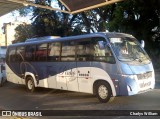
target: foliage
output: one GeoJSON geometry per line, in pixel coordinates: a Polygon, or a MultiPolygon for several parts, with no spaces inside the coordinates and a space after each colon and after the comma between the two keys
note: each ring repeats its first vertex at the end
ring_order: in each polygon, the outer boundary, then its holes
{"type": "MultiPolygon", "coordinates": [[[[25,9],[20,10],[21,15],[26,15],[26,12],[30,10],[28,9],[33,9],[33,22],[32,24],[36,31],[38,36],[57,34],[63,36],[71,35],[74,30],[78,31],[82,30],[88,32],[88,33],[92,32],[107,31],[105,30],[112,31],[130,33],[137,37],[139,39],[145,39],[145,40],[154,38],[152,39],[156,40],[158,36],[159,38],[160,20],[160,2],[157,0],[148,1],[142,0],[126,0],[126,1],[119,3],[114,4],[99,8],[85,12],[79,13],[81,14],[71,15],[67,14],[49,10],[38,8],[34,8],[29,7],[25,9]]],[[[36,0],[36,4],[51,6],[51,2],[55,0],[36,0]]],[[[59,1],[58,4],[61,9],[65,9],[65,8],[59,1]]],[[[80,34],[82,33],[81,31],[80,34]]]]}
{"type": "Polygon", "coordinates": [[[126,0],[126,1],[99,8],[87,12],[81,13],[84,14],[81,18],[87,18],[88,20],[87,24],[86,24],[85,20],[83,24],[89,29],[86,31],[96,32],[105,31],[107,30],[111,32],[122,32],[131,34],[137,38],[139,40],[145,40],[145,48],[151,57],[156,63],[155,64],[157,67],[159,61],[160,55],[160,49],[159,51],[160,43],[160,1],[156,0],[148,1],[150,0],[144,1],[146,0],[126,0]]]}
{"type": "MultiPolygon", "coordinates": [[[[80,34],[82,33],[80,28],[78,26],[76,27],[75,28],[76,18],[77,15],[71,15],[54,11],[47,10],[45,9],[37,8],[35,9],[34,10],[33,16],[34,22],[32,24],[34,29],[35,29],[37,37],[38,36],[55,35],[62,36],[66,36],[76,34],[80,34]]],[[[37,3],[40,4],[46,5],[50,6],[51,5],[51,1],[49,0],[37,0],[37,3]]],[[[65,9],[63,5],[59,2],[59,6],[61,9],[65,9]]]]}
{"type": "Polygon", "coordinates": [[[16,26],[15,32],[16,31],[15,39],[14,43],[19,42],[24,42],[26,39],[34,37],[35,34],[33,29],[32,26],[33,25],[22,23],[24,24],[20,24],[17,28],[16,26]]]}
{"type": "MultiPolygon", "coordinates": [[[[114,31],[119,32],[123,32],[131,34],[135,36],[138,40],[144,39],[146,43],[146,48],[147,50],[152,49],[157,49],[160,45],[160,40],[159,42],[160,36],[160,1],[158,0],[125,0],[125,1],[102,7],[92,10],[73,15],[62,13],[56,11],[52,11],[44,9],[38,8],[30,8],[33,9],[32,27],[35,32],[36,37],[41,36],[52,35],[65,36],[74,35],[87,33],[98,32],[105,32],[106,30],[114,32],[114,31]]],[[[51,3],[55,0],[35,0],[36,4],[51,6],[51,3]]],[[[67,9],[59,2],[58,1],[59,8],[63,9],[61,10],[67,9]]],[[[20,12],[23,13],[23,10],[20,12]]]]}
{"type": "MultiPolygon", "coordinates": [[[[78,35],[84,32],[91,33],[89,32],[94,32],[107,31],[105,30],[112,31],[123,32],[132,34],[138,38],[139,39],[146,39],[144,40],[152,39],[156,40],[159,36],[160,22],[160,2],[157,0],[148,1],[142,0],[126,0],[123,2],[117,3],[92,10],[80,13],[75,15],[71,15],[54,11],[47,10],[45,9],[28,7],[28,8],[20,10],[20,13],[25,16],[28,11],[32,9],[33,11],[33,19],[32,17],[33,22],[32,24],[35,29],[36,33],[37,31],[37,36],[52,35],[57,34],[63,36],[71,35],[74,34],[74,31],[78,31],[78,35]]],[[[51,6],[51,3],[56,0],[35,0],[36,4],[51,6]]],[[[61,10],[67,9],[59,2],[58,1],[59,8],[63,9],[61,10]]]]}
{"type": "MultiPolygon", "coordinates": [[[[36,36],[36,37],[43,36],[51,35],[60,36],[65,36],[81,34],[87,33],[111,31],[112,32],[123,32],[131,34],[135,36],[139,40],[144,39],[146,45],[145,47],[147,51],[152,58],[152,60],[160,64],[159,56],[160,59],[160,50],[159,52],[160,42],[160,0],[126,0],[125,1],[102,7],[77,14],[73,15],[62,13],[56,11],[52,11],[44,9],[31,7],[26,9],[23,9],[19,12],[23,15],[26,15],[27,12],[30,12],[29,9],[33,11],[32,25],[20,25],[17,29],[17,42],[22,41],[26,38],[36,36]]],[[[35,0],[36,4],[51,6],[51,3],[56,0],[35,0]]],[[[66,8],[58,1],[59,9],[65,10],[66,8]]]]}
{"type": "Polygon", "coordinates": [[[82,15],[82,20],[86,18],[88,19],[86,20],[84,20],[83,23],[89,30],[87,31],[96,32],[109,30],[108,31],[124,32],[127,33],[134,35],[136,38],[140,39],[144,39],[147,43],[150,42],[152,43],[155,39],[159,38],[160,26],[160,2],[157,0],[148,1],[142,0],[126,0],[126,1],[114,4],[99,8],[86,12],[81,13],[82,15]]]}
{"type": "Polygon", "coordinates": [[[33,7],[29,6],[19,9],[19,12],[20,16],[24,16],[25,17],[26,16],[33,11],[33,7]]]}
{"type": "Polygon", "coordinates": [[[159,28],[160,26],[160,9],[159,11],[160,5],[158,1],[158,0],[147,1],[143,0],[127,0],[127,1],[117,4],[114,13],[114,17],[111,22],[110,20],[108,26],[110,27],[108,27],[110,31],[118,31],[132,34],[133,35],[139,39],[143,39],[147,42],[145,43],[153,43],[152,38],[152,37],[158,33],[152,30],[156,27],[159,28]],[[116,28],[114,27],[117,26],[116,28]]]}

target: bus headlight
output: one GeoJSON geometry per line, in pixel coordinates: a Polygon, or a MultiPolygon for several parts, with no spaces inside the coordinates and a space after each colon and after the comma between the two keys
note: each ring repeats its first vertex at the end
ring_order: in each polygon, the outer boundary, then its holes
{"type": "Polygon", "coordinates": [[[136,79],[136,75],[124,75],[123,73],[122,77],[125,79],[126,78],[132,79],[136,79]]]}

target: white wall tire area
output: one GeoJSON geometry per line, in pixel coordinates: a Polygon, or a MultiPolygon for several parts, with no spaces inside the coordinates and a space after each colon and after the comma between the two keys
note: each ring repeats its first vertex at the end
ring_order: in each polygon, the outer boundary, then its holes
{"type": "Polygon", "coordinates": [[[109,101],[111,97],[112,94],[110,86],[107,82],[103,81],[99,81],[99,83],[98,81],[95,88],[97,89],[95,89],[97,98],[98,98],[100,102],[105,103],[109,101]]]}
{"type": "Polygon", "coordinates": [[[29,75],[26,79],[26,86],[28,91],[33,92],[35,91],[35,85],[32,77],[30,76],[29,75]]]}

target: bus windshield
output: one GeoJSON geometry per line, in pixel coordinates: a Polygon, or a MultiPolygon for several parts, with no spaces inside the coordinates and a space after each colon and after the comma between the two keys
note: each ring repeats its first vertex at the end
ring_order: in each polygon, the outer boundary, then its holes
{"type": "Polygon", "coordinates": [[[141,62],[146,61],[150,61],[150,59],[146,52],[141,48],[139,43],[138,42],[135,38],[126,37],[123,37],[119,38],[109,38],[111,45],[116,55],[120,61],[137,61],[141,62]]]}

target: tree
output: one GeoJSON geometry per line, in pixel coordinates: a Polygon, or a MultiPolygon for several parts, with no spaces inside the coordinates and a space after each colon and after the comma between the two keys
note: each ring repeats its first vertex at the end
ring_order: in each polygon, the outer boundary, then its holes
{"type": "MultiPolygon", "coordinates": [[[[145,41],[146,46],[145,47],[149,53],[153,58],[154,59],[156,59],[155,55],[160,57],[160,53],[159,49],[160,43],[160,2],[159,0],[125,0],[125,1],[106,6],[91,10],[83,12],[78,14],[72,15],[67,14],[54,11],[46,10],[47,9],[35,8],[33,10],[33,21],[32,26],[37,36],[56,35],[61,36],[65,36],[81,34],[87,33],[98,32],[104,32],[107,30],[113,32],[121,32],[128,33],[133,35],[139,40],[144,39],[145,41]]],[[[54,0],[36,0],[36,3],[39,4],[44,5],[51,6],[51,2],[54,0]]],[[[58,1],[59,8],[63,9],[61,10],[67,9],[59,2],[58,1]]],[[[20,12],[23,13],[24,11],[20,12]]]]}
{"type": "Polygon", "coordinates": [[[130,0],[125,1],[126,2],[116,4],[116,8],[115,8],[112,21],[109,21],[108,23],[108,27],[109,31],[118,31],[132,34],[139,39],[144,39],[148,45],[147,46],[148,48],[150,43],[153,43],[153,36],[159,31],[154,31],[153,33],[153,29],[155,28],[159,29],[160,25],[160,4],[158,0],[147,1],[143,0],[134,0],[130,1],[130,0]]]}
{"type": "MultiPolygon", "coordinates": [[[[62,36],[74,35],[95,32],[105,32],[106,30],[111,31],[122,32],[129,33],[135,36],[136,38],[145,40],[147,48],[154,47],[155,43],[159,38],[160,20],[160,2],[157,0],[148,1],[142,0],[126,0],[126,1],[119,3],[117,3],[99,8],[80,13],[75,15],[71,15],[54,11],[38,8],[34,8],[33,13],[33,22],[32,24],[37,36],[55,35],[62,36]]],[[[51,6],[51,2],[54,0],[36,0],[36,3],[39,4],[44,5],[51,6]]],[[[59,7],[63,10],[66,9],[59,1],[58,3],[59,7]]]]}
{"type": "Polygon", "coordinates": [[[34,29],[33,31],[32,25],[23,23],[24,24],[20,24],[17,28],[16,26],[15,32],[16,30],[15,39],[14,43],[20,42],[24,42],[26,39],[31,38],[35,36],[34,29]]]}
{"type": "MultiPolygon", "coordinates": [[[[33,15],[34,22],[32,23],[33,27],[36,32],[37,36],[55,35],[62,36],[66,36],[74,34],[80,34],[82,33],[79,27],[75,27],[76,16],[78,15],[71,15],[64,13],[57,12],[39,8],[35,8],[33,12],[34,12],[33,15]]],[[[44,5],[51,6],[51,0],[36,0],[36,3],[39,4],[44,5]]],[[[65,9],[65,8],[59,1],[58,4],[61,9],[65,9]]]]}

